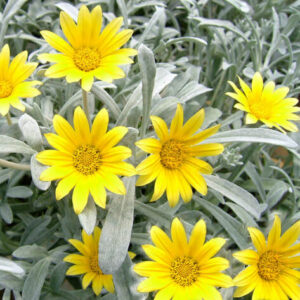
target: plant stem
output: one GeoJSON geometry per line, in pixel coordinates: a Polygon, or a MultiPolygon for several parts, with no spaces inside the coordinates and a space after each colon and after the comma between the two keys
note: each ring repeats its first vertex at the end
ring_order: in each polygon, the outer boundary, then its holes
{"type": "Polygon", "coordinates": [[[88,122],[91,126],[90,116],[89,114],[88,101],[88,93],[84,90],[82,89],[83,106],[84,111],[88,120],[88,122]]]}
{"type": "Polygon", "coordinates": [[[10,125],[12,125],[12,122],[9,111],[6,115],[6,117],[8,125],[12,126],[10,125]]]}
{"type": "Polygon", "coordinates": [[[3,159],[0,159],[0,166],[2,167],[11,168],[19,170],[29,171],[31,170],[30,165],[17,163],[10,162],[3,159]]]}

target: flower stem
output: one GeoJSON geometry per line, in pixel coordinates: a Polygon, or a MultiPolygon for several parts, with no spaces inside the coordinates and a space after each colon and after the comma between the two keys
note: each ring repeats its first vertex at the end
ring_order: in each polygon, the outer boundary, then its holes
{"type": "Polygon", "coordinates": [[[10,162],[3,159],[0,159],[0,166],[2,167],[11,168],[19,170],[29,171],[31,170],[30,165],[17,163],[10,162]]]}
{"type": "Polygon", "coordinates": [[[82,89],[83,106],[84,111],[88,120],[88,122],[91,126],[90,116],[89,114],[88,101],[88,93],[84,90],[82,89]]]}
{"type": "Polygon", "coordinates": [[[9,111],[6,115],[6,118],[8,125],[12,125],[12,122],[9,111]]]}

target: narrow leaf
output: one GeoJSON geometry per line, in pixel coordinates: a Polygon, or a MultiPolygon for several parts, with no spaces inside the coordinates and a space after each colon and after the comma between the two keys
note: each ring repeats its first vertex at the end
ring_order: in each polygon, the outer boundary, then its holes
{"type": "Polygon", "coordinates": [[[246,128],[241,129],[235,129],[233,130],[220,132],[214,135],[210,138],[204,141],[207,143],[219,143],[242,142],[266,143],[270,144],[283,146],[289,148],[295,148],[299,145],[291,138],[287,135],[274,130],[261,128],[252,129],[246,128]]]}
{"type": "Polygon", "coordinates": [[[139,63],[142,80],[142,85],[143,107],[143,116],[141,128],[141,137],[144,137],[149,120],[150,112],[152,97],[154,86],[156,71],[154,56],[151,50],[144,45],[139,46],[138,59],[138,63],[139,63]]]}
{"type": "Polygon", "coordinates": [[[48,273],[48,269],[51,263],[50,259],[46,258],[45,258],[36,263],[32,268],[29,273],[24,283],[23,291],[22,296],[23,296],[23,300],[39,300],[40,298],[41,291],[48,273]]]}
{"type": "Polygon", "coordinates": [[[217,221],[231,237],[239,247],[241,249],[246,249],[248,246],[247,240],[244,232],[240,231],[243,227],[242,223],[241,223],[224,211],[217,206],[201,198],[194,196],[194,198],[198,204],[199,204],[205,209],[211,213],[217,221]]]}
{"type": "Polygon", "coordinates": [[[97,211],[94,201],[90,195],[88,201],[88,202],[82,213],[78,215],[79,220],[81,225],[87,234],[89,235],[93,233],[96,223],[97,211]]]}
{"type": "Polygon", "coordinates": [[[110,207],[103,226],[99,246],[99,266],[104,273],[111,274],[118,270],[126,257],[129,245],[133,223],[135,191],[135,177],[124,178],[124,183],[127,191],[125,195],[113,197],[111,202],[110,207]]]}
{"type": "Polygon", "coordinates": [[[204,175],[205,180],[208,186],[213,189],[216,190],[234,202],[242,207],[251,214],[258,219],[260,217],[261,209],[257,200],[254,196],[242,188],[233,183],[221,178],[215,176],[209,175],[204,175]]]}
{"type": "Polygon", "coordinates": [[[34,150],[23,142],[8,136],[2,135],[0,135],[0,145],[1,145],[0,149],[0,153],[17,153],[28,154],[30,155],[35,153],[35,150],[34,150]]]}

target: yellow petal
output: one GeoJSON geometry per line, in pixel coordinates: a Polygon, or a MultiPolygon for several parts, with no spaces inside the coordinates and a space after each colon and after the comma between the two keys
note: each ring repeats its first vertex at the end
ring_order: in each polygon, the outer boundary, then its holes
{"type": "Polygon", "coordinates": [[[161,141],[165,141],[168,137],[169,133],[168,134],[168,129],[167,125],[164,120],[159,117],[155,116],[151,116],[150,118],[152,122],[154,129],[158,137],[161,141]]]}
{"type": "Polygon", "coordinates": [[[156,154],[154,154],[149,156],[140,163],[136,168],[137,173],[140,175],[146,175],[150,173],[156,168],[157,168],[158,164],[160,164],[160,156],[156,154]]]}
{"type": "Polygon", "coordinates": [[[158,227],[156,226],[152,226],[150,233],[151,234],[151,238],[156,247],[160,248],[165,251],[167,252],[172,256],[174,256],[175,255],[174,246],[170,239],[165,232],[158,227]]]}
{"type": "Polygon", "coordinates": [[[172,257],[169,256],[169,254],[160,248],[152,246],[153,245],[142,245],[142,247],[148,257],[157,262],[167,267],[170,267],[172,257]]]}
{"type": "Polygon", "coordinates": [[[92,144],[96,144],[97,140],[103,136],[106,133],[109,121],[109,117],[108,112],[105,108],[102,108],[97,114],[93,122],[92,128],[91,131],[91,140],[92,144]]]}
{"type": "Polygon", "coordinates": [[[60,37],[57,35],[49,31],[45,30],[44,30],[40,32],[42,33],[41,34],[48,44],[49,44],[54,48],[60,52],[61,52],[70,57],[72,57],[74,52],[74,51],[70,45],[60,37]]]}
{"type": "Polygon", "coordinates": [[[167,181],[165,173],[165,170],[162,168],[157,168],[160,169],[156,179],[154,188],[154,192],[150,201],[151,202],[158,200],[164,193],[166,189],[167,185],[167,181]]]}
{"type": "Polygon", "coordinates": [[[97,274],[93,272],[89,272],[85,274],[82,279],[82,285],[83,289],[86,289],[95,277],[96,275],[97,274]]]}
{"type": "Polygon", "coordinates": [[[113,147],[118,143],[120,142],[123,137],[127,134],[128,130],[128,128],[121,126],[117,126],[112,129],[105,134],[102,139],[99,140],[97,144],[103,152],[108,149],[113,147]]]}
{"type": "Polygon", "coordinates": [[[66,275],[79,275],[89,272],[89,266],[85,265],[76,265],[72,266],[67,270],[66,275]]]}
{"type": "Polygon", "coordinates": [[[150,153],[159,153],[161,150],[161,146],[162,146],[160,141],[153,138],[147,138],[140,140],[136,142],[135,141],[135,145],[141,149],[145,152],[150,153]]]}
{"type": "Polygon", "coordinates": [[[273,225],[269,233],[268,238],[268,247],[270,248],[276,245],[280,238],[281,232],[281,221],[280,219],[276,214],[275,217],[273,225]]]}
{"type": "Polygon", "coordinates": [[[77,172],[75,172],[73,173],[59,181],[59,182],[56,189],[56,199],[59,200],[60,200],[66,196],[81,179],[82,181],[82,176],[77,172]]]}
{"type": "Polygon", "coordinates": [[[199,248],[198,252],[195,256],[195,258],[199,260],[199,264],[203,263],[210,259],[212,257],[217,253],[218,253],[221,248],[223,247],[226,242],[226,240],[222,238],[214,238],[205,243],[203,247],[199,248]]]}
{"type": "Polygon", "coordinates": [[[5,44],[1,50],[0,57],[0,79],[2,80],[6,79],[6,78],[8,71],[9,64],[10,58],[10,49],[8,45],[9,44],[5,44]]]}
{"type": "MultiPolygon", "coordinates": [[[[201,274],[211,274],[211,276],[215,276],[214,275],[210,273],[216,273],[224,270],[230,267],[229,262],[227,259],[220,257],[216,257],[209,260],[205,263],[201,265],[201,274]]],[[[232,280],[230,277],[230,283],[232,286],[232,280]]]]}
{"type": "Polygon", "coordinates": [[[204,220],[199,220],[195,225],[192,231],[189,242],[189,252],[188,254],[193,257],[199,250],[203,245],[205,241],[206,235],[206,224],[204,220]]]}
{"type": "Polygon", "coordinates": [[[89,190],[86,180],[82,181],[80,181],[80,182],[76,184],[75,189],[74,187],[72,198],[73,208],[76,214],[80,214],[82,212],[86,205],[88,200],[89,190]]]}
{"type": "Polygon", "coordinates": [[[102,275],[96,275],[92,281],[92,288],[94,292],[97,296],[99,295],[103,287],[102,275]]]}
{"type": "Polygon", "coordinates": [[[207,193],[207,185],[204,179],[199,173],[197,169],[189,166],[190,165],[182,165],[181,169],[182,173],[185,178],[189,183],[191,185],[200,193],[203,195],[206,195],[207,193]]]}
{"type": "Polygon", "coordinates": [[[52,166],[41,173],[40,178],[41,181],[51,181],[66,177],[66,176],[70,175],[73,171],[73,169],[74,168],[70,167],[52,166]]]}
{"type": "Polygon", "coordinates": [[[163,278],[150,277],[139,284],[138,289],[137,287],[138,292],[142,293],[149,292],[157,290],[159,290],[166,287],[170,284],[171,284],[171,278],[163,278]]]}
{"type": "Polygon", "coordinates": [[[172,221],[171,230],[172,240],[174,244],[174,246],[177,251],[179,255],[186,255],[188,250],[188,246],[186,234],[185,230],[183,226],[183,225],[178,218],[176,218],[172,221]]]}
{"type": "Polygon", "coordinates": [[[64,34],[65,35],[67,39],[75,49],[79,47],[78,38],[78,32],[77,27],[73,20],[66,12],[62,11],[60,14],[60,24],[64,34]]]}
{"type": "Polygon", "coordinates": [[[201,109],[188,120],[183,127],[182,132],[182,136],[184,137],[188,137],[188,138],[193,135],[196,131],[198,131],[203,123],[205,117],[205,113],[204,109],[201,109]]]}
{"type": "Polygon", "coordinates": [[[90,127],[85,113],[80,106],[76,107],[74,114],[74,121],[73,121],[76,134],[78,134],[82,141],[85,141],[86,144],[89,144],[91,140],[90,129],[90,127]]]}
{"type": "Polygon", "coordinates": [[[206,144],[190,147],[187,151],[188,154],[192,156],[202,157],[207,156],[213,156],[221,154],[224,150],[224,146],[222,144],[214,143],[209,143],[211,144],[206,144]]]}
{"type": "Polygon", "coordinates": [[[256,266],[251,266],[249,267],[248,267],[239,273],[233,280],[235,285],[240,286],[250,285],[253,282],[257,281],[259,274],[258,276],[258,271],[256,266]]]}
{"type": "Polygon", "coordinates": [[[103,279],[101,280],[103,280],[104,288],[111,293],[114,293],[114,286],[113,279],[112,275],[103,275],[103,279]]]}
{"type": "Polygon", "coordinates": [[[218,132],[221,125],[219,124],[202,131],[200,133],[196,134],[193,136],[185,140],[185,144],[188,145],[193,145],[198,144],[206,139],[212,135],[218,132]]]}
{"type": "Polygon", "coordinates": [[[234,253],[233,256],[235,258],[241,262],[247,265],[253,265],[257,264],[259,260],[259,256],[257,252],[253,250],[247,249],[248,250],[239,251],[234,253]]]}
{"type": "Polygon", "coordinates": [[[248,227],[248,230],[250,234],[251,239],[254,245],[258,252],[258,254],[260,254],[264,252],[266,248],[266,243],[265,238],[262,232],[259,230],[253,227],[248,227]]]}
{"type": "Polygon", "coordinates": [[[181,137],[182,133],[183,123],[183,109],[181,105],[179,104],[177,104],[177,109],[174,117],[171,123],[170,130],[170,137],[172,138],[181,137]]]}

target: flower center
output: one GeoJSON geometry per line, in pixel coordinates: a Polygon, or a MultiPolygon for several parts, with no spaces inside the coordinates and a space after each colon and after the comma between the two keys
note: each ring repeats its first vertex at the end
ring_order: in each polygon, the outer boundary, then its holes
{"type": "Polygon", "coordinates": [[[96,172],[100,167],[102,163],[101,158],[100,150],[95,147],[96,146],[90,145],[82,145],[77,148],[73,153],[73,165],[77,170],[79,172],[85,175],[90,175],[96,172]]]}
{"type": "Polygon", "coordinates": [[[81,49],[77,49],[73,56],[73,60],[76,66],[81,70],[87,72],[95,69],[99,67],[101,61],[101,57],[99,52],[97,50],[89,48],[79,48],[81,49]]]}
{"type": "Polygon", "coordinates": [[[184,152],[183,149],[184,144],[176,140],[171,139],[164,144],[163,145],[160,154],[161,162],[163,166],[169,169],[174,169],[178,168],[182,164],[184,152]]]}
{"type": "Polygon", "coordinates": [[[4,80],[0,80],[0,98],[5,98],[11,95],[13,88],[13,87],[9,81],[4,80]]]}
{"type": "Polygon", "coordinates": [[[250,112],[254,115],[259,119],[264,119],[268,120],[271,116],[272,112],[271,108],[265,101],[261,101],[261,99],[259,99],[254,102],[255,103],[249,104],[250,112]]]}
{"type": "Polygon", "coordinates": [[[90,268],[92,271],[92,272],[100,274],[103,274],[99,266],[98,261],[98,255],[97,255],[90,257],[89,261],[90,267],[90,268]]]}
{"type": "Polygon", "coordinates": [[[279,255],[277,252],[271,251],[267,251],[261,255],[258,264],[258,273],[261,278],[268,281],[277,280],[279,276],[280,270],[279,255]]]}
{"type": "Polygon", "coordinates": [[[198,262],[192,258],[187,256],[183,256],[185,257],[178,257],[171,263],[170,274],[170,275],[174,282],[181,286],[185,287],[186,286],[190,286],[195,282],[196,282],[200,274],[200,268],[198,262]]]}

